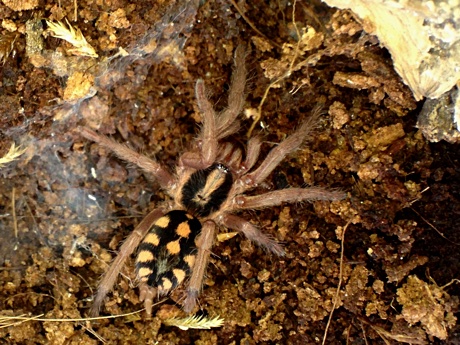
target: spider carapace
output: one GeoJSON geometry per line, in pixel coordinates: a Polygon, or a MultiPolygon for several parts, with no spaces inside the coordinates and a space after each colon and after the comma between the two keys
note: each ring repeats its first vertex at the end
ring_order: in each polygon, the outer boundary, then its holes
{"type": "Polygon", "coordinates": [[[137,166],[155,178],[169,198],[148,213],[123,243],[118,254],[101,279],[89,314],[97,316],[105,298],[116,282],[119,273],[127,258],[138,248],[136,266],[140,292],[140,300],[144,302],[147,313],[151,315],[153,299],[158,295],[165,294],[185,281],[186,287],[183,305],[185,311],[190,312],[194,309],[202,284],[217,228],[226,228],[239,232],[264,249],[276,255],[284,255],[284,249],[275,239],[265,234],[254,224],[237,215],[240,210],[257,209],[288,203],[318,200],[339,200],[345,198],[345,192],[318,187],[298,188],[292,187],[256,195],[247,194],[266,179],[287,155],[297,150],[314,129],[320,112],[316,111],[302,122],[296,131],[272,149],[258,164],[262,141],[259,136],[253,136],[247,142],[244,156],[240,147],[228,139],[241,128],[238,116],[242,111],[245,100],[244,90],[246,81],[245,50],[240,46],[235,53],[235,67],[229,91],[228,108],[217,114],[206,96],[204,81],[200,79],[196,84],[195,93],[202,120],[202,128],[196,139],[190,143],[190,148],[179,157],[173,173],[158,162],[135,151],[86,127],[79,127],[80,135],[113,152],[118,157],[137,166]]]}

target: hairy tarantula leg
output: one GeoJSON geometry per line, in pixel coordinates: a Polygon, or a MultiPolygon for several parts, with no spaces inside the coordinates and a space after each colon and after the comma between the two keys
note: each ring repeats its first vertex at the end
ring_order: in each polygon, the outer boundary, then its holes
{"type": "Polygon", "coordinates": [[[112,288],[115,283],[119,273],[126,260],[137,247],[141,241],[145,236],[152,226],[164,213],[161,208],[157,208],[149,213],[138,225],[130,235],[129,235],[120,248],[119,253],[99,283],[97,293],[94,299],[93,305],[91,307],[89,313],[92,317],[98,316],[100,308],[105,298],[112,288]]]}
{"type": "Polygon", "coordinates": [[[208,167],[215,161],[217,154],[218,143],[216,135],[216,115],[214,110],[211,104],[207,98],[205,92],[205,88],[203,79],[197,79],[195,90],[197,102],[203,117],[202,118],[203,125],[202,132],[202,145],[201,149],[202,157],[203,169],[208,167]]]}
{"type": "Polygon", "coordinates": [[[148,316],[151,316],[153,304],[153,301],[156,296],[158,292],[157,289],[152,287],[145,283],[141,283],[139,287],[139,300],[144,303],[144,305],[146,312],[148,316]]]}
{"type": "Polygon", "coordinates": [[[240,126],[240,121],[236,120],[235,121],[225,128],[222,129],[222,130],[217,137],[219,140],[227,137],[235,133],[239,130],[240,126]]]}
{"type": "Polygon", "coordinates": [[[202,170],[203,168],[203,164],[201,158],[201,154],[194,152],[187,152],[183,154],[179,157],[178,163],[179,167],[185,167],[192,168],[198,170],[202,170]]]}
{"type": "Polygon", "coordinates": [[[266,250],[275,254],[279,256],[284,256],[285,252],[281,245],[275,240],[269,236],[260,231],[257,227],[244,219],[234,215],[228,214],[223,215],[222,224],[231,229],[241,232],[250,240],[266,250]]]}
{"type": "Polygon", "coordinates": [[[247,187],[245,188],[248,189],[256,186],[267,178],[269,174],[273,171],[286,156],[299,148],[304,141],[311,133],[315,127],[315,125],[320,114],[320,109],[318,108],[313,111],[311,116],[305,121],[301,125],[294,133],[289,136],[270,151],[265,159],[256,170],[242,177],[241,179],[247,187]]]}
{"type": "Polygon", "coordinates": [[[115,155],[124,160],[137,166],[138,166],[146,172],[153,175],[158,181],[161,187],[166,190],[172,185],[174,180],[172,175],[158,163],[123,145],[103,135],[101,135],[90,129],[85,127],[79,127],[79,132],[84,138],[97,143],[115,153],[115,155]]]}
{"type": "Polygon", "coordinates": [[[243,174],[251,169],[257,161],[258,158],[260,153],[262,143],[260,137],[256,136],[248,140],[247,147],[246,158],[242,165],[240,167],[238,174],[242,175],[243,174]]]}
{"type": "Polygon", "coordinates": [[[183,304],[184,310],[186,313],[190,313],[195,306],[198,295],[202,287],[203,280],[214,240],[216,227],[214,221],[206,221],[203,225],[201,234],[200,235],[196,242],[198,250],[191,276],[188,286],[185,300],[183,304]]]}
{"type": "Polygon", "coordinates": [[[235,197],[234,201],[235,205],[234,207],[238,209],[255,209],[279,205],[283,203],[291,203],[303,201],[329,200],[333,201],[342,200],[346,197],[346,193],[339,191],[329,190],[319,187],[311,187],[307,188],[289,188],[270,192],[254,196],[250,196],[240,195],[235,197]]]}
{"type": "Polygon", "coordinates": [[[219,153],[215,161],[221,162],[225,162],[225,165],[233,172],[237,173],[240,171],[242,156],[243,156],[242,152],[239,148],[235,147],[234,143],[228,142],[223,142],[219,148],[219,153]]]}
{"type": "Polygon", "coordinates": [[[246,51],[243,45],[239,45],[236,49],[234,58],[235,66],[231,81],[228,99],[228,107],[217,118],[217,137],[220,139],[232,134],[239,129],[237,128],[229,128],[230,125],[234,123],[237,116],[241,113],[245,100],[245,93],[244,95],[247,71],[245,64],[246,51]]]}

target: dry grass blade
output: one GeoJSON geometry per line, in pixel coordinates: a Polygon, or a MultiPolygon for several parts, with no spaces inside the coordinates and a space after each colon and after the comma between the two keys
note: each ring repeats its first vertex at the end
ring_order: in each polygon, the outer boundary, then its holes
{"type": "MultiPolygon", "coordinates": [[[[78,322],[117,318],[124,317],[130,317],[143,311],[144,309],[133,312],[124,314],[90,318],[71,318],[67,319],[57,318],[43,318],[43,314],[32,316],[28,316],[24,314],[15,316],[13,315],[0,315],[0,329],[7,327],[15,326],[24,322],[30,321],[53,322],[78,322]]],[[[188,317],[180,319],[178,318],[174,318],[168,319],[163,322],[165,325],[178,327],[183,330],[194,329],[209,329],[223,326],[224,319],[220,318],[219,316],[209,319],[205,317],[193,315],[188,317]]]]}
{"type": "Polygon", "coordinates": [[[174,318],[168,319],[163,322],[166,325],[171,326],[175,326],[183,330],[194,329],[209,329],[215,327],[221,327],[225,320],[217,316],[211,319],[209,319],[203,316],[192,315],[185,318],[174,318]]]}
{"type": "Polygon", "coordinates": [[[66,41],[73,45],[75,48],[67,50],[70,53],[80,56],[98,57],[98,56],[94,48],[87,42],[80,29],[72,27],[66,18],[67,26],[60,21],[54,22],[46,20],[48,27],[52,34],[52,36],[66,41]]]}
{"type": "Polygon", "coordinates": [[[0,329],[2,328],[19,325],[20,324],[24,322],[30,321],[38,319],[45,314],[41,314],[36,316],[28,317],[23,314],[24,315],[14,316],[4,316],[0,315],[0,329]]]}
{"type": "Polygon", "coordinates": [[[2,168],[7,164],[15,160],[20,156],[27,150],[25,149],[21,149],[21,147],[20,146],[16,147],[14,142],[8,152],[2,157],[0,157],[0,168],[2,168]]]}
{"type": "Polygon", "coordinates": [[[1,35],[0,36],[0,63],[4,64],[13,50],[16,39],[19,37],[19,33],[15,32],[11,32],[13,33],[8,33],[1,35]]]}
{"type": "Polygon", "coordinates": [[[91,318],[43,318],[43,314],[32,316],[27,316],[24,314],[16,316],[6,315],[0,315],[0,329],[7,327],[14,326],[23,322],[31,321],[50,322],[77,322],[92,321],[106,319],[112,319],[124,317],[129,317],[133,315],[137,314],[143,311],[145,309],[141,309],[134,312],[117,315],[103,316],[91,318]]]}
{"type": "MultiPolygon", "coordinates": [[[[93,321],[107,319],[113,319],[125,317],[125,318],[129,318],[140,313],[146,309],[141,309],[136,311],[117,315],[101,316],[97,317],[75,318],[43,318],[43,314],[32,316],[28,316],[24,314],[20,315],[7,315],[8,312],[4,312],[4,315],[0,310],[0,329],[3,328],[17,325],[18,324],[29,321],[52,322],[80,322],[93,321]]],[[[164,299],[154,304],[157,305],[162,303],[165,301],[164,299]]],[[[210,326],[213,327],[218,327],[216,326],[210,326]]]]}

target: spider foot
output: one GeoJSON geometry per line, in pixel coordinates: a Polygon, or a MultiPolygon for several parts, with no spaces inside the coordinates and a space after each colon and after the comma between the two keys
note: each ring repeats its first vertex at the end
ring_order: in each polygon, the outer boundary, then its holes
{"type": "Polygon", "coordinates": [[[148,316],[151,316],[152,312],[153,301],[155,297],[157,294],[157,289],[150,286],[144,283],[140,283],[142,284],[139,287],[140,291],[139,296],[139,300],[144,303],[144,305],[146,312],[148,316]]]}
{"type": "Polygon", "coordinates": [[[199,294],[198,290],[194,289],[188,289],[187,291],[185,300],[183,304],[183,309],[186,313],[190,313],[195,307],[197,303],[198,294],[199,294]]]}

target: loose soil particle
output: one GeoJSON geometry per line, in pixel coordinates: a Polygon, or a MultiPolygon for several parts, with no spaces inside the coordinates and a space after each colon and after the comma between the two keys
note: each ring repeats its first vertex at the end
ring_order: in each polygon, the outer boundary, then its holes
{"type": "MultiPolygon", "coordinates": [[[[285,245],[286,257],[272,257],[239,235],[215,244],[199,303],[204,315],[224,317],[224,327],[207,330],[182,330],[162,325],[161,321],[180,312],[181,289],[156,307],[150,320],[144,314],[92,322],[31,321],[0,328],[0,338],[6,344],[97,344],[102,338],[109,344],[318,344],[322,338],[340,286],[327,336],[326,344],[359,343],[386,344],[398,341],[416,344],[459,344],[457,320],[459,288],[454,279],[460,275],[460,235],[457,218],[460,213],[460,156],[458,147],[444,143],[429,144],[414,126],[420,106],[394,72],[390,58],[373,37],[367,35],[349,12],[332,10],[317,2],[297,2],[294,21],[292,3],[238,2],[238,9],[229,1],[188,2],[119,1],[78,1],[74,20],[75,2],[4,1],[0,8],[1,27],[0,58],[0,157],[6,153],[13,142],[28,149],[20,158],[0,169],[0,219],[0,315],[40,315],[46,318],[85,318],[100,276],[115,256],[120,243],[150,209],[165,197],[151,177],[115,158],[108,151],[82,139],[75,129],[81,124],[97,130],[171,167],[196,134],[201,120],[193,94],[196,79],[203,78],[217,110],[224,108],[232,70],[232,54],[239,43],[250,47],[246,62],[252,78],[248,81],[246,109],[257,110],[268,87],[272,85],[261,107],[261,119],[253,131],[264,139],[263,157],[274,144],[283,140],[316,105],[321,104],[324,112],[314,136],[303,148],[281,163],[276,173],[254,192],[310,184],[347,191],[346,201],[291,204],[242,214],[285,245]],[[60,21],[68,17],[97,51],[99,59],[70,55],[71,44],[47,35],[43,18],[60,21]]],[[[140,308],[131,259],[104,307],[103,314],[129,313],[140,308]]],[[[253,118],[245,116],[238,142],[243,143],[253,118]]]]}

